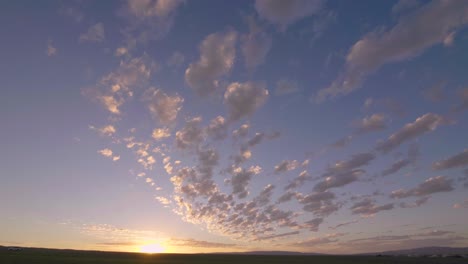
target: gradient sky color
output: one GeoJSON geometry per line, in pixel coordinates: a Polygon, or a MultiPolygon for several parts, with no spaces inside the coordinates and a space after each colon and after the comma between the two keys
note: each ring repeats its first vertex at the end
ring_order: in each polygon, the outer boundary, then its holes
{"type": "Polygon", "coordinates": [[[355,253],[427,246],[468,246],[468,87],[468,1],[380,1],[294,0],[218,1],[213,0],[45,1],[3,1],[0,5],[0,88],[1,151],[0,164],[0,245],[130,251],[199,252],[274,250],[333,253],[355,253]]]}

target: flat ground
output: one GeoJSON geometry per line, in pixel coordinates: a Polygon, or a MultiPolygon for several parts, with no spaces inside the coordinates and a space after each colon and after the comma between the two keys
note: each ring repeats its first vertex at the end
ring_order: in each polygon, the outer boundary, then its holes
{"type": "Polygon", "coordinates": [[[356,264],[360,263],[379,264],[414,264],[418,263],[427,264],[464,264],[468,263],[468,259],[448,258],[401,257],[352,256],[270,256],[248,255],[208,254],[149,254],[127,253],[96,252],[84,251],[52,250],[40,249],[25,249],[21,251],[14,251],[0,250],[0,264],[92,264],[96,263],[131,264],[167,263],[172,264],[178,263],[191,264],[212,264],[217,263],[228,264],[232,263],[251,264],[257,263],[276,264],[316,263],[333,264],[356,264]]]}

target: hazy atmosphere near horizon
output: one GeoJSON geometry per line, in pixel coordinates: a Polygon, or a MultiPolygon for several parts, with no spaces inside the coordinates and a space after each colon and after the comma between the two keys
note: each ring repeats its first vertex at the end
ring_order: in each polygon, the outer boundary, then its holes
{"type": "Polygon", "coordinates": [[[0,2],[0,120],[2,124],[0,143],[0,245],[11,246],[83,249],[114,251],[184,253],[256,251],[294,251],[339,254],[373,252],[431,246],[468,247],[468,0],[353,1],[323,0],[202,0],[54,1],[12,0],[0,2]]]}

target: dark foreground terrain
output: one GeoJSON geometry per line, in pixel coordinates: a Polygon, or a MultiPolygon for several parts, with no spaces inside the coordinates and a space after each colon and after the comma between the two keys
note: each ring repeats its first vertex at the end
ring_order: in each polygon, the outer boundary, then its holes
{"type": "Polygon", "coordinates": [[[19,251],[9,251],[5,249],[0,249],[0,264],[69,264],[74,263],[78,264],[111,263],[116,264],[145,263],[178,263],[195,264],[233,263],[250,264],[263,263],[270,264],[279,263],[283,264],[308,263],[341,264],[364,263],[387,264],[394,263],[409,264],[413,263],[434,264],[449,264],[468,263],[468,259],[452,257],[439,258],[419,257],[403,257],[381,256],[332,256],[316,255],[312,256],[308,255],[286,256],[260,255],[224,254],[154,254],[122,253],[66,250],[32,249],[27,248],[19,251]]]}

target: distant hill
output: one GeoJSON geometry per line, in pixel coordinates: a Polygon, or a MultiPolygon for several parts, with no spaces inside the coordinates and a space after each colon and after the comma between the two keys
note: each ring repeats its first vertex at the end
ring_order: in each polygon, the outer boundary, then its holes
{"type": "Polygon", "coordinates": [[[384,255],[390,255],[394,256],[401,255],[412,255],[416,256],[427,255],[468,255],[468,249],[467,247],[463,248],[449,247],[424,247],[420,248],[409,249],[389,251],[373,253],[362,254],[365,255],[375,255],[379,254],[384,255]]]}
{"type": "Polygon", "coordinates": [[[324,255],[326,254],[314,253],[309,253],[290,251],[249,251],[247,252],[240,252],[230,253],[232,252],[226,253],[221,253],[224,254],[232,254],[251,255],[294,255],[324,255]]]}

